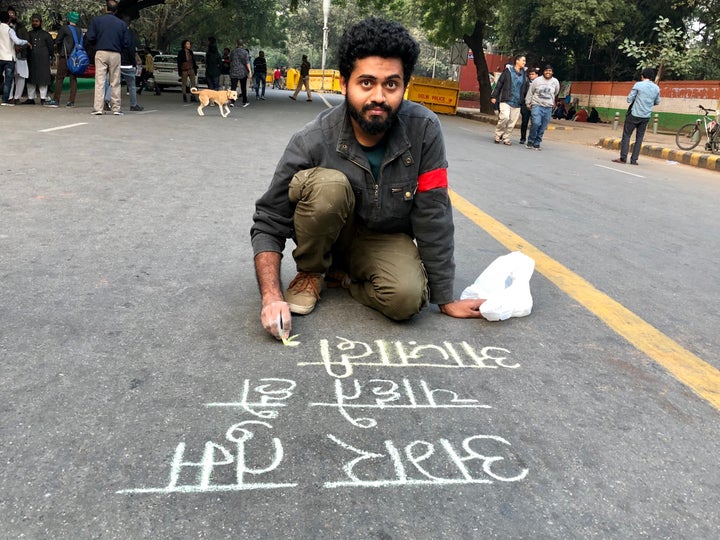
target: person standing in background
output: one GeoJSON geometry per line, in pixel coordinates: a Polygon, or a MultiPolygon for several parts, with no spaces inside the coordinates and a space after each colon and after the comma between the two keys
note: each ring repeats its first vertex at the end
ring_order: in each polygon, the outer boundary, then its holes
{"type": "MultiPolygon", "coordinates": [[[[522,97],[521,105],[521,109],[520,144],[526,144],[526,137],[531,114],[530,111],[525,102],[529,88],[529,83],[526,92],[522,97]]],[[[527,70],[528,79],[530,84],[538,77],[540,68],[534,67],[527,70]]]]}
{"type": "Polygon", "coordinates": [[[138,104],[137,97],[136,77],[137,73],[137,68],[136,59],[137,55],[135,47],[131,46],[123,50],[121,54],[121,78],[125,81],[130,100],[130,111],[139,112],[144,110],[144,108],[138,104]]]}
{"type": "MultiPolygon", "coordinates": [[[[187,92],[189,87],[196,87],[197,64],[191,46],[190,40],[186,39],[182,41],[181,48],[177,57],[177,63],[178,75],[180,76],[183,102],[187,102],[187,92]],[[188,87],[188,81],[190,82],[190,86],[188,87]]],[[[197,101],[196,96],[191,94],[190,99],[191,103],[197,101]]]]}
{"type": "Polygon", "coordinates": [[[87,43],[95,48],[95,85],[92,115],[104,115],[103,111],[105,92],[105,84],[108,79],[111,89],[111,109],[114,115],[122,115],[121,108],[121,77],[120,70],[122,50],[132,46],[132,39],[126,23],[115,15],[118,3],[114,0],[106,0],[105,14],[93,18],[85,38],[87,43]]]}
{"type": "Polygon", "coordinates": [[[630,162],[631,165],[638,165],[638,159],[647,125],[650,119],[653,106],[660,104],[660,90],[658,85],[653,82],[656,73],[653,68],[648,67],[642,70],[641,80],[634,85],[627,98],[627,102],[630,103],[624,124],[620,148],[620,157],[611,161],[618,163],[626,163],[629,150],[630,139],[633,131],[637,132],[630,162]]]}
{"type": "MultiPolygon", "coordinates": [[[[152,78],[154,83],[154,59],[152,53],[148,45],[146,46],[144,52],[142,78],[143,76],[143,89],[148,85],[148,81],[152,78]]],[[[155,95],[161,95],[161,91],[158,85],[154,84],[154,89],[155,95]]]]}
{"type": "Polygon", "coordinates": [[[498,120],[495,130],[494,142],[497,144],[502,143],[506,145],[511,145],[510,135],[521,113],[520,106],[522,98],[526,93],[529,82],[525,72],[526,58],[524,54],[519,54],[514,57],[514,65],[508,65],[500,76],[491,96],[491,103],[495,104],[499,101],[498,112],[499,110],[498,120]]]}
{"type": "Polygon", "coordinates": [[[22,46],[30,44],[27,40],[19,39],[16,34],[14,29],[9,25],[10,21],[10,16],[8,11],[0,11],[0,71],[3,77],[2,106],[13,106],[10,96],[13,84],[15,69],[15,46],[22,46]]]}
{"type": "Polygon", "coordinates": [[[254,72],[253,76],[254,88],[256,95],[256,99],[263,100],[265,99],[265,95],[267,71],[267,64],[264,51],[260,50],[258,56],[254,60],[253,66],[254,72]]]}
{"type": "Polygon", "coordinates": [[[551,65],[546,65],[543,71],[543,76],[535,79],[530,85],[526,98],[526,104],[531,112],[531,126],[529,136],[527,142],[527,148],[536,150],[540,150],[543,136],[551,118],[554,105],[560,90],[560,85],[558,80],[553,77],[553,69],[551,65]]]}
{"type": "Polygon", "coordinates": [[[57,103],[52,99],[47,99],[48,87],[52,81],[51,66],[54,56],[54,43],[50,34],[42,28],[42,17],[37,13],[32,15],[32,29],[29,33],[29,39],[32,49],[28,57],[29,63],[29,77],[27,82],[28,98],[23,104],[35,104],[35,96],[37,91],[40,96],[40,101],[42,105],[50,107],[57,107],[57,103]]]}
{"type": "Polygon", "coordinates": [[[79,14],[75,11],[69,11],[66,17],[67,23],[60,29],[54,42],[57,48],[58,56],[54,95],[53,100],[57,103],[59,103],[62,91],[63,84],[65,77],[69,76],[70,80],[70,91],[69,100],[66,105],[68,107],[73,107],[76,99],[77,89],[77,75],[69,72],[67,65],[67,58],[72,54],[77,40],[78,44],[83,42],[83,32],[77,25],[79,22],[79,14]]]}
{"type": "Polygon", "coordinates": [[[273,89],[280,89],[281,87],[281,79],[282,75],[279,66],[276,66],[273,73],[273,89]]]}
{"type": "Polygon", "coordinates": [[[221,67],[219,85],[220,89],[225,90],[230,89],[231,82],[230,73],[230,49],[226,47],[223,51],[221,59],[221,67]]]}
{"type": "MultiPolygon", "coordinates": [[[[23,46],[15,45],[15,55],[16,53],[14,84],[14,89],[10,101],[15,104],[19,104],[25,88],[26,82],[29,76],[29,68],[27,59],[29,52],[29,45],[23,46]]],[[[18,20],[16,10],[12,5],[8,9],[8,13],[10,17],[10,27],[14,30],[16,35],[19,39],[28,40],[29,38],[28,32],[24,25],[18,20]]]]}
{"type": "MultiPolygon", "coordinates": [[[[247,51],[243,46],[243,41],[237,40],[237,46],[230,54],[230,68],[231,90],[236,90],[239,82],[241,91],[243,107],[247,107],[249,105],[247,97],[247,81],[251,74],[249,55],[247,51]]],[[[231,104],[234,108],[234,100],[231,104]]]]}
{"type": "Polygon", "coordinates": [[[212,90],[220,90],[220,81],[222,58],[217,45],[216,38],[212,36],[208,38],[208,49],[206,55],[206,70],[205,75],[208,88],[212,90]]]}

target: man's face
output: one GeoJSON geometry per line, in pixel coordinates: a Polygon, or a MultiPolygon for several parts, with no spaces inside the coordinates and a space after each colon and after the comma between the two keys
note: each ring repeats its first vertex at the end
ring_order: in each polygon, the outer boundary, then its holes
{"type": "Polygon", "coordinates": [[[538,76],[537,72],[533,71],[530,71],[528,75],[530,80],[531,81],[532,81],[538,76]]]}
{"type": "Polygon", "coordinates": [[[515,67],[516,71],[518,71],[524,68],[526,64],[526,57],[522,56],[515,61],[515,67]]]}
{"type": "Polygon", "coordinates": [[[400,58],[384,58],[376,56],[372,56],[356,60],[353,70],[348,81],[341,77],[341,86],[351,117],[359,128],[368,135],[376,135],[386,132],[393,124],[403,99],[405,88],[403,76],[403,66],[400,58]]]}
{"type": "Polygon", "coordinates": [[[543,74],[544,78],[548,79],[552,78],[553,74],[553,70],[551,69],[545,69],[543,72],[543,74]]]}

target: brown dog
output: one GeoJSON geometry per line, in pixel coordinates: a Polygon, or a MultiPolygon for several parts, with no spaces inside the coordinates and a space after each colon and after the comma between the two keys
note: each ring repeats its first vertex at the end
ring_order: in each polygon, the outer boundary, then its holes
{"type": "Polygon", "coordinates": [[[203,109],[211,103],[213,103],[219,106],[222,117],[228,117],[230,110],[227,104],[231,100],[237,99],[237,92],[233,90],[222,90],[218,91],[207,89],[199,90],[193,86],[190,90],[191,93],[197,95],[200,103],[197,109],[199,115],[204,116],[203,109]]]}

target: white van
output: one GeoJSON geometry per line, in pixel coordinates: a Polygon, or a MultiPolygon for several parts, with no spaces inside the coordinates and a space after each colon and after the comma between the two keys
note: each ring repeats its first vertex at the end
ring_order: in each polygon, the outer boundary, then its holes
{"type": "MultiPolygon", "coordinates": [[[[158,54],[153,58],[154,66],[154,71],[153,75],[156,85],[161,89],[172,87],[179,87],[181,83],[180,76],[178,73],[177,59],[177,55],[169,54],[158,54]]],[[[206,52],[194,52],[194,56],[198,67],[198,73],[196,74],[198,86],[206,84],[205,70],[206,66],[206,52]]]]}

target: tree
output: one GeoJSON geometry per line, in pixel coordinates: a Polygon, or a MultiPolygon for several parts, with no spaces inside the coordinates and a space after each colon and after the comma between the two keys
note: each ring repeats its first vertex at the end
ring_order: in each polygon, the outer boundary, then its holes
{"type": "Polygon", "coordinates": [[[657,40],[653,43],[638,42],[625,38],[618,48],[637,61],[637,68],[652,67],[657,68],[656,82],[662,79],[666,72],[670,72],[680,76],[687,74],[692,70],[694,63],[704,55],[704,49],[701,45],[690,43],[686,31],[681,28],[671,28],[668,18],[658,17],[654,29],[657,34],[657,40]]]}
{"type": "Polygon", "coordinates": [[[491,89],[488,66],[485,57],[485,49],[484,44],[486,33],[495,19],[495,3],[489,0],[447,0],[441,3],[434,0],[411,0],[419,7],[424,15],[421,20],[421,27],[427,30],[430,42],[448,47],[460,36],[472,51],[474,56],[480,91],[480,111],[489,114],[494,112],[490,100],[491,89]]]}
{"type": "Polygon", "coordinates": [[[691,73],[692,78],[705,79],[720,79],[720,38],[720,0],[678,0],[678,4],[682,5],[686,3],[693,9],[691,23],[688,28],[688,33],[699,41],[705,52],[704,61],[696,63],[691,73]]]}
{"type": "MultiPolygon", "coordinates": [[[[669,19],[672,26],[680,26],[691,17],[692,11],[688,4],[679,0],[639,0],[635,2],[619,0],[502,0],[498,4],[498,21],[496,29],[499,45],[504,49],[527,51],[529,65],[541,65],[546,62],[553,64],[557,78],[575,80],[590,80],[599,78],[618,79],[632,78],[636,71],[635,62],[618,50],[618,36],[623,35],[631,40],[648,42],[654,35],[653,28],[658,17],[662,15],[669,19]]],[[[719,0],[701,0],[706,2],[719,0]]]]}
{"type": "Polygon", "coordinates": [[[160,50],[171,51],[178,47],[182,39],[190,39],[198,50],[205,48],[208,36],[214,36],[220,44],[232,47],[239,38],[248,46],[260,44],[277,44],[281,36],[280,27],[280,16],[287,13],[278,0],[166,0],[164,4],[144,9],[140,12],[140,18],[133,22],[131,27],[141,42],[153,44],[160,50]]]}

